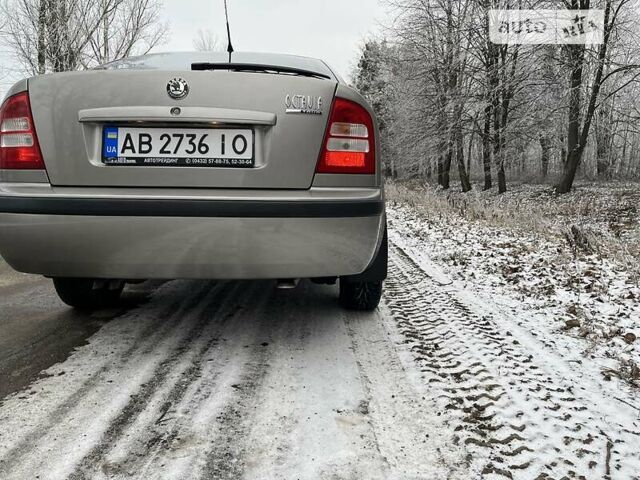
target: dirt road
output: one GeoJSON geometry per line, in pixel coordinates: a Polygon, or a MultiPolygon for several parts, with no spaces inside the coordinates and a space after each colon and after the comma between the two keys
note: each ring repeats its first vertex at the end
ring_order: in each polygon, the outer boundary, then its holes
{"type": "Polygon", "coordinates": [[[638,405],[575,366],[576,358],[563,356],[551,343],[505,313],[492,308],[491,298],[475,298],[417,255],[392,232],[391,266],[384,305],[374,314],[344,313],[337,304],[335,288],[302,282],[296,291],[277,291],[273,282],[208,282],[178,281],[138,285],[128,291],[121,309],[85,315],[69,311],[57,301],[47,281],[12,273],[4,265],[0,273],[0,382],[3,398],[0,405],[0,479],[122,478],[299,479],[591,478],[640,479],[640,425],[638,405]]]}

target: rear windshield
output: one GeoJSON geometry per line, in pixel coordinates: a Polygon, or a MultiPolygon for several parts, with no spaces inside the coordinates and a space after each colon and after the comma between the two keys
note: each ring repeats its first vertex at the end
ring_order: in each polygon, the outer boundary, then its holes
{"type": "MultiPolygon", "coordinates": [[[[97,69],[110,70],[121,69],[144,70],[191,70],[192,63],[220,63],[228,61],[228,54],[224,52],[186,52],[182,53],[165,53],[151,54],[143,56],[126,58],[97,67],[97,69]]],[[[233,63],[241,63],[293,68],[306,70],[328,76],[333,79],[337,79],[334,73],[322,60],[291,55],[237,52],[233,54],[232,59],[233,63]]]]}

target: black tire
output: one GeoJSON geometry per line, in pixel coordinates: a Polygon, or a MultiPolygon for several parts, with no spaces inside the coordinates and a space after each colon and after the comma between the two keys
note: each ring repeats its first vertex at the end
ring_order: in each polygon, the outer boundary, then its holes
{"type": "Polygon", "coordinates": [[[378,307],[382,295],[383,281],[359,282],[350,281],[349,279],[344,278],[340,280],[340,302],[343,307],[350,310],[365,311],[373,311],[378,307]]]}
{"type": "Polygon", "coordinates": [[[91,279],[73,278],[54,278],[53,283],[59,298],[66,304],[77,309],[86,310],[92,310],[111,307],[117,304],[119,300],[124,287],[124,282],[117,289],[111,289],[106,286],[98,289],[94,288],[95,280],[91,279]]]}

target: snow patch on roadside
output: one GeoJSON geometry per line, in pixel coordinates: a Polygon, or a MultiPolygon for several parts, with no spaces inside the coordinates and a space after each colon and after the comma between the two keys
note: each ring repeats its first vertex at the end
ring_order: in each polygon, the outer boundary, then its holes
{"type": "Polygon", "coordinates": [[[425,259],[425,268],[432,269],[433,278],[444,284],[452,277],[462,288],[471,290],[513,315],[564,354],[575,357],[575,362],[599,370],[599,375],[615,384],[615,388],[625,390],[627,385],[640,386],[640,296],[640,287],[634,266],[626,264],[619,256],[606,256],[593,252],[573,252],[566,239],[559,235],[543,235],[534,230],[527,232],[510,228],[493,226],[485,222],[474,221],[455,215],[429,211],[429,205],[421,203],[416,193],[415,205],[395,201],[387,214],[396,240],[400,241],[416,255],[425,259]]]}
{"type": "Polygon", "coordinates": [[[640,468],[636,447],[640,432],[640,419],[633,395],[603,381],[602,376],[591,367],[576,369],[573,357],[566,355],[539,330],[532,329],[526,319],[500,307],[490,295],[481,295],[456,280],[445,282],[447,275],[419,249],[414,239],[399,235],[391,228],[390,276],[387,282],[386,302],[402,334],[395,342],[410,353],[407,362],[418,366],[420,374],[417,380],[423,384],[436,404],[435,410],[447,425],[444,429],[455,433],[453,447],[464,445],[470,454],[469,478],[509,478],[518,479],[567,478],[609,478],[609,473],[614,471],[623,478],[636,479],[640,468]]]}

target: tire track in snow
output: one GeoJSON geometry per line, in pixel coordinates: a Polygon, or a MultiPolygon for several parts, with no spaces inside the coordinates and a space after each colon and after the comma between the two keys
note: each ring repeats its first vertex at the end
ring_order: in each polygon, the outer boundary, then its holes
{"type": "Polygon", "coordinates": [[[238,290],[226,291],[224,285],[208,295],[211,284],[172,281],[139,311],[134,310],[108,324],[64,362],[48,370],[53,375],[33,384],[34,395],[25,399],[10,398],[0,411],[2,429],[16,434],[16,440],[0,434],[0,447],[3,453],[23,439],[28,426],[17,416],[23,410],[33,425],[48,425],[50,414],[100,369],[105,369],[77,403],[29,445],[20,460],[0,474],[1,480],[31,478],[39,474],[41,479],[80,478],[265,478],[263,472],[271,472],[270,478],[383,478],[368,474],[377,468],[379,454],[370,442],[369,428],[356,411],[363,396],[342,311],[338,306],[334,289],[304,283],[298,292],[276,292],[271,282],[233,282],[238,290]],[[159,318],[169,304],[165,294],[182,299],[186,306],[163,337],[154,334],[165,326],[159,318]],[[120,357],[132,344],[148,344],[148,348],[136,349],[127,362],[121,362],[120,357]],[[140,336],[153,325],[153,342],[140,336]],[[349,410],[358,415],[352,425],[349,410]]]}
{"type": "MultiPolygon", "coordinates": [[[[120,321],[131,322],[138,320],[149,322],[141,328],[133,324],[133,338],[128,338],[125,349],[119,354],[104,358],[99,365],[93,366],[87,378],[81,381],[79,385],[68,389],[71,392],[62,398],[57,398],[44,419],[36,423],[17,444],[11,446],[0,458],[0,473],[14,471],[23,461],[24,457],[31,454],[34,446],[44,441],[48,437],[55,436],[55,429],[65,428],[60,424],[76,412],[85,409],[88,396],[96,393],[97,389],[104,384],[104,376],[113,370],[120,368],[124,370],[133,369],[140,359],[150,354],[162,341],[172,341],[174,337],[180,338],[179,332],[191,310],[198,307],[202,300],[212,289],[212,284],[196,284],[200,287],[181,297],[180,292],[189,290],[193,283],[170,284],[154,293],[152,303],[121,316],[120,321]]],[[[221,285],[213,285],[214,290],[219,289],[221,285]]]]}
{"type": "Polygon", "coordinates": [[[246,469],[245,458],[248,446],[247,442],[253,419],[259,412],[256,405],[260,398],[260,392],[270,367],[268,360],[273,353],[268,343],[272,342],[270,337],[279,327],[279,316],[274,313],[283,311],[284,303],[282,297],[276,296],[271,299],[267,311],[261,309],[259,325],[254,334],[254,338],[259,339],[267,337],[269,341],[262,344],[253,343],[249,345],[250,351],[247,359],[243,365],[240,380],[232,386],[234,390],[232,395],[228,398],[221,412],[216,418],[218,422],[218,434],[204,456],[204,464],[194,477],[203,479],[216,478],[243,478],[246,469]]]}
{"type": "Polygon", "coordinates": [[[471,478],[463,449],[451,449],[453,433],[449,431],[443,419],[434,413],[436,409],[435,402],[420,392],[406,375],[405,366],[397,354],[394,344],[400,334],[393,319],[385,307],[381,304],[381,322],[375,322],[366,314],[354,312],[348,314],[347,325],[357,363],[367,395],[367,400],[364,406],[367,419],[375,441],[372,447],[384,462],[380,471],[380,477],[389,480],[459,480],[471,478]]]}
{"type": "Polygon", "coordinates": [[[509,478],[605,478],[606,468],[629,473],[628,478],[638,478],[640,461],[634,451],[634,445],[640,438],[622,425],[608,424],[607,419],[598,413],[589,399],[579,395],[577,385],[541,363],[518,342],[510,331],[504,331],[490,316],[478,314],[461,302],[455,293],[435,281],[408,255],[397,245],[391,247],[390,277],[387,282],[386,301],[397,322],[424,380],[436,394],[440,407],[452,417],[459,443],[473,452],[482,475],[509,478]],[[612,441],[614,446],[607,466],[608,444],[612,441]]]}
{"type": "MultiPolygon", "coordinates": [[[[156,394],[170,385],[171,389],[162,405],[172,404],[182,399],[191,383],[196,380],[198,371],[204,356],[218,341],[217,335],[206,335],[206,343],[202,346],[197,344],[208,324],[214,323],[217,331],[221,329],[228,317],[223,314],[232,306],[226,304],[230,299],[232,304],[238,298],[234,294],[238,286],[226,283],[214,289],[203,298],[196,296],[193,303],[198,306],[188,315],[196,319],[194,323],[188,326],[186,333],[166,359],[157,366],[150,380],[140,386],[139,390],[131,394],[129,402],[111,421],[102,438],[82,459],[69,478],[75,480],[92,477],[92,471],[96,465],[103,465],[105,457],[113,446],[117,444],[141,413],[149,410],[156,394]],[[186,370],[180,370],[180,365],[187,357],[191,364],[186,370]],[[217,322],[216,316],[222,317],[221,321],[217,322]]],[[[158,440],[150,439],[151,445],[158,440]]]]}
{"type": "MultiPolygon", "coordinates": [[[[212,328],[202,333],[204,345],[193,344],[190,348],[196,351],[187,370],[181,374],[181,380],[167,396],[159,412],[153,416],[154,424],[143,427],[146,435],[139,435],[134,448],[129,448],[124,459],[118,462],[125,475],[148,479],[163,470],[170,471],[176,468],[171,465],[172,459],[167,457],[168,452],[180,451],[184,447],[185,439],[191,436],[191,430],[198,414],[206,417],[201,421],[209,427],[200,440],[196,451],[190,452],[196,457],[205,455],[220,435],[219,431],[224,424],[220,422],[226,410],[237,403],[237,392],[243,392],[247,382],[242,380],[231,385],[225,375],[230,373],[229,377],[236,378],[237,365],[232,366],[228,363],[240,364],[241,373],[258,357],[265,354],[265,346],[255,343],[234,349],[228,347],[228,334],[243,328],[245,322],[266,299],[271,290],[263,288],[265,282],[260,282],[238,295],[221,310],[214,314],[221,318],[212,328]],[[217,402],[211,402],[212,397],[224,397],[225,408],[217,412],[217,402]],[[235,393],[226,397],[222,391],[227,387],[235,393]],[[244,299],[250,299],[252,306],[248,308],[244,305],[244,299]],[[204,437],[209,437],[209,442],[204,441],[204,437]]],[[[187,467],[188,472],[180,472],[182,478],[198,478],[196,464],[204,462],[197,460],[187,467]]],[[[241,379],[249,375],[243,372],[241,379]]]]}
{"type": "MultiPolygon", "coordinates": [[[[238,478],[271,480],[290,479],[384,479],[382,464],[372,431],[362,410],[366,395],[352,351],[353,347],[345,322],[345,313],[338,305],[335,288],[314,285],[304,281],[295,292],[277,292],[259,313],[255,328],[255,343],[268,342],[267,355],[254,361],[250,371],[249,389],[232,389],[235,398],[227,398],[221,411],[227,411],[230,404],[235,410],[231,430],[223,426],[213,439],[214,447],[208,454],[208,461],[198,473],[184,478],[238,478]],[[237,392],[243,392],[239,400],[237,392]]],[[[378,315],[368,314],[370,321],[376,323],[378,315]]]]}
{"type": "Polygon", "coordinates": [[[236,392],[216,419],[219,423],[220,436],[212,443],[212,449],[207,452],[205,466],[196,478],[242,478],[244,471],[244,460],[246,448],[243,438],[247,432],[248,418],[251,414],[257,398],[257,393],[261,386],[268,368],[267,359],[269,354],[267,348],[261,348],[260,350],[254,349],[251,354],[251,360],[244,365],[244,373],[238,383],[233,386],[236,392]]]}

